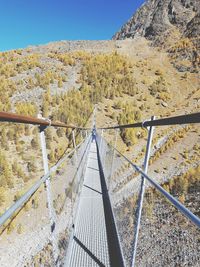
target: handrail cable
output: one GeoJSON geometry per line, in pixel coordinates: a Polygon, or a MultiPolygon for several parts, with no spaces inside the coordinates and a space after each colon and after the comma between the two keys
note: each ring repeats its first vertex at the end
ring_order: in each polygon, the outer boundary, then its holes
{"type": "Polygon", "coordinates": [[[103,130],[116,129],[135,128],[141,127],[144,128],[154,126],[166,126],[180,124],[199,123],[200,123],[200,112],[198,113],[188,114],[179,116],[164,118],[151,121],[147,121],[130,124],[113,126],[109,127],[102,127],[97,129],[99,129],[103,130]]]}
{"type": "Polygon", "coordinates": [[[15,113],[4,112],[0,112],[0,122],[5,122],[20,123],[36,125],[41,126],[47,127],[48,126],[58,127],[75,129],[84,130],[89,130],[89,128],[82,127],[78,127],[73,125],[68,125],[64,123],[58,122],[54,122],[48,119],[43,118],[45,119],[36,118],[29,116],[20,115],[15,113]]]}

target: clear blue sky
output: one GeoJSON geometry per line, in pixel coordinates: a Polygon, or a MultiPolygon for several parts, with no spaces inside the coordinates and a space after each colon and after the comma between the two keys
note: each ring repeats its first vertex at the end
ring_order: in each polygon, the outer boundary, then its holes
{"type": "Polygon", "coordinates": [[[65,40],[84,40],[82,39],[93,40],[110,39],[115,32],[129,19],[134,12],[145,0],[0,0],[0,51],[3,51],[12,49],[25,47],[29,45],[42,44],[52,41],[65,40]]]}

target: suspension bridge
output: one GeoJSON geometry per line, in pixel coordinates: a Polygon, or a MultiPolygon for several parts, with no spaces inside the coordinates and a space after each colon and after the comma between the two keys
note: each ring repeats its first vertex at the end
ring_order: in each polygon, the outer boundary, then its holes
{"type": "Polygon", "coordinates": [[[90,128],[78,127],[43,119],[39,119],[10,113],[0,112],[0,122],[31,124],[39,127],[44,171],[44,175],[22,194],[0,217],[1,234],[0,245],[0,266],[67,266],[71,267],[104,266],[118,267],[129,266],[199,266],[200,260],[200,219],[193,210],[181,203],[176,196],[169,192],[157,181],[148,175],[148,166],[150,157],[154,127],[170,125],[184,125],[194,123],[200,123],[200,113],[190,114],[181,116],[157,119],[153,117],[149,120],[133,124],[100,128],[96,128],[95,114],[90,128]],[[135,127],[147,128],[148,134],[144,163],[142,167],[136,165],[116,148],[118,130],[135,127]],[[72,129],[73,143],[73,149],[67,153],[53,166],[49,169],[45,137],[45,131],[47,127],[60,127],[72,129]],[[134,185],[130,197],[122,196],[124,201],[119,204],[117,187],[128,179],[133,181],[134,185]],[[13,221],[24,225],[24,231],[21,235],[16,233],[6,236],[5,231],[13,221]],[[114,145],[109,144],[104,137],[104,132],[112,129],[115,133],[114,145]],[[75,131],[81,133],[81,143],[76,144],[75,131]],[[23,211],[30,201],[32,206],[28,213],[23,211]],[[36,195],[38,200],[38,206],[34,207],[36,195]]]}

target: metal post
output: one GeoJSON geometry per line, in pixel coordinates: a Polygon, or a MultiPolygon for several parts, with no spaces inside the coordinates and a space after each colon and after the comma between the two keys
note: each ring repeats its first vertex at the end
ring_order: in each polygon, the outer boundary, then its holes
{"type": "Polygon", "coordinates": [[[81,137],[81,142],[84,138],[83,137],[83,131],[81,129],[80,133],[81,137]]]}
{"type": "Polygon", "coordinates": [[[112,162],[111,166],[111,170],[110,179],[109,186],[110,188],[110,183],[112,179],[113,173],[114,162],[115,158],[116,149],[118,134],[118,129],[116,129],[115,132],[115,138],[113,152],[112,162]]]}
{"type": "Polygon", "coordinates": [[[106,172],[105,164],[106,160],[107,145],[107,144],[108,143],[104,142],[102,144],[101,159],[102,157],[102,165],[105,172],[106,172]]]}
{"type": "Polygon", "coordinates": [[[74,149],[76,149],[76,145],[75,136],[74,129],[72,132],[72,137],[74,149]]]}
{"type": "Polygon", "coordinates": [[[97,106],[96,103],[94,108],[93,115],[93,120],[92,125],[93,123],[92,128],[95,128],[96,124],[96,110],[97,106]]]}
{"type": "Polygon", "coordinates": [[[104,131],[102,128],[101,132],[101,136],[99,148],[100,152],[101,157],[102,155],[102,142],[104,131]]]}
{"type": "MultiPolygon", "coordinates": [[[[140,192],[138,205],[137,214],[136,219],[137,217],[136,225],[134,242],[133,251],[132,265],[130,266],[134,267],[135,265],[136,256],[137,246],[138,241],[141,218],[143,203],[145,188],[145,179],[142,175],[141,187],[140,192]]],[[[154,127],[150,127],[148,130],[148,139],[146,149],[146,151],[144,163],[144,172],[147,174],[149,162],[151,145],[152,143],[152,139],[153,135],[154,127]]],[[[153,121],[155,118],[153,115],[151,119],[153,121]]]]}
{"type": "Polygon", "coordinates": [[[78,163],[78,161],[77,151],[76,148],[77,148],[76,143],[74,129],[72,132],[73,144],[75,151],[75,158],[77,170],[78,184],[80,180],[79,168],[78,163]]]}
{"type": "Polygon", "coordinates": [[[84,139],[87,139],[88,137],[88,131],[86,129],[84,132],[84,139]]]}
{"type": "MultiPolygon", "coordinates": [[[[47,179],[46,179],[45,183],[47,195],[47,199],[49,215],[51,227],[51,239],[53,248],[53,252],[54,262],[56,263],[58,258],[58,254],[56,242],[55,238],[53,233],[55,229],[55,215],[53,209],[52,199],[51,190],[50,177],[47,179]]],[[[44,173],[47,174],[49,171],[47,154],[46,145],[46,143],[44,131],[46,128],[46,126],[40,126],[40,136],[42,152],[43,162],[44,169],[44,173]]]]}

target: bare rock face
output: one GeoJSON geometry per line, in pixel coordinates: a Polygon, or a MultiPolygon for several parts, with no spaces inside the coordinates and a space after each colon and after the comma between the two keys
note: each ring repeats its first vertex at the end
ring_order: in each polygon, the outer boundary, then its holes
{"type": "Polygon", "coordinates": [[[190,38],[195,37],[196,37],[200,36],[200,13],[198,14],[188,23],[185,31],[185,35],[190,38]]]}
{"type": "Polygon", "coordinates": [[[199,0],[147,0],[124,26],[113,37],[113,39],[118,40],[129,38],[135,39],[138,35],[151,40],[153,45],[163,48],[168,51],[174,65],[179,71],[185,71],[198,72],[200,68],[200,4],[199,0]]]}
{"type": "Polygon", "coordinates": [[[161,35],[165,32],[171,28],[176,27],[183,35],[188,33],[186,32],[190,26],[190,30],[195,24],[195,30],[193,34],[197,35],[200,34],[199,16],[200,12],[200,7],[199,0],[147,0],[141,7],[126,24],[122,27],[120,31],[116,33],[113,37],[113,39],[120,39],[133,38],[138,35],[143,36],[149,39],[153,40],[157,35],[161,35]]]}

